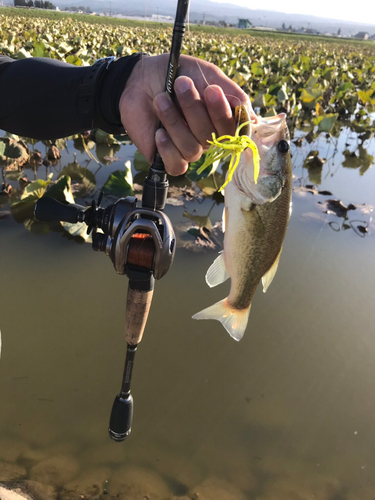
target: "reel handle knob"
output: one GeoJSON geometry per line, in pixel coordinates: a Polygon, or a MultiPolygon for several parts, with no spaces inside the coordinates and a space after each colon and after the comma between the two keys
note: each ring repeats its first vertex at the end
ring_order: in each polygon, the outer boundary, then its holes
{"type": "Polygon", "coordinates": [[[120,442],[127,438],[131,431],[131,428],[133,416],[133,399],[130,393],[126,396],[121,398],[121,394],[118,394],[115,399],[113,405],[110,418],[109,429],[108,429],[110,437],[115,441],[120,442]]]}
{"type": "Polygon", "coordinates": [[[70,205],[64,204],[48,196],[44,196],[37,201],[34,212],[36,218],[40,221],[62,221],[71,223],[75,223],[82,220],[83,211],[84,207],[78,205],[68,204],[70,205]]]}

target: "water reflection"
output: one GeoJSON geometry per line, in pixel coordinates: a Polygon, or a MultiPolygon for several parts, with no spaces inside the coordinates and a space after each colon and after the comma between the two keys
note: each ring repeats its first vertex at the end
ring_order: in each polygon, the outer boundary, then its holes
{"type": "MultiPolygon", "coordinates": [[[[131,439],[120,445],[110,442],[107,433],[109,413],[122,371],[124,356],[123,328],[126,280],[115,274],[107,257],[91,251],[88,245],[72,245],[72,238],[59,224],[47,226],[34,220],[30,214],[17,225],[10,206],[26,189],[23,177],[56,180],[79,164],[73,191],[78,202],[88,205],[110,178],[130,159],[133,181],[145,173],[134,162],[135,147],[127,145],[100,156],[95,146],[90,150],[100,162],[100,166],[70,139],[56,164],[32,166],[13,177],[3,171],[3,182],[12,188],[14,198],[3,188],[0,198],[0,250],[3,262],[0,295],[0,326],[4,342],[0,369],[0,480],[23,478],[47,485],[49,498],[68,499],[65,489],[90,498],[171,498],[179,497],[278,500],[296,498],[372,500],[375,495],[373,418],[375,410],[373,390],[375,345],[373,336],[374,314],[372,303],[374,294],[373,217],[375,169],[342,168],[346,150],[354,151],[356,138],[344,128],[339,137],[313,136],[292,147],[295,181],[292,217],[278,273],[267,294],[256,293],[245,338],[237,345],[213,322],[194,322],[189,318],[208,301],[204,276],[221,244],[222,197],[210,198],[216,187],[210,178],[197,181],[176,179],[167,211],[175,226],[181,245],[170,273],[157,284],[149,324],[139,350],[134,379],[135,415],[131,439]],[[326,160],[314,181],[304,162],[311,150],[326,160]],[[216,246],[195,244],[203,228],[210,230],[208,237],[216,246]],[[368,230],[363,237],[359,225],[368,230]]],[[[28,142],[29,148],[40,149],[43,159],[50,145],[28,142]]],[[[373,141],[363,145],[367,157],[375,155],[373,141]]],[[[209,291],[212,302],[223,297],[223,289],[209,291]]],[[[108,193],[104,205],[115,201],[108,193]]],[[[307,132],[296,131],[296,136],[305,137],[307,132]]]]}

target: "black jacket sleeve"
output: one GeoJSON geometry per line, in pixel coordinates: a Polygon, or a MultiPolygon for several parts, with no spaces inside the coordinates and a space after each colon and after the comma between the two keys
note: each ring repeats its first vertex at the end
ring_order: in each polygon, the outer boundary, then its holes
{"type": "Polygon", "coordinates": [[[100,128],[110,133],[124,133],[120,118],[119,101],[127,80],[142,54],[135,54],[112,61],[102,60],[89,67],[80,67],[48,58],[31,58],[16,60],[0,55],[0,129],[23,136],[39,139],[56,139],[94,128],[100,128]]]}

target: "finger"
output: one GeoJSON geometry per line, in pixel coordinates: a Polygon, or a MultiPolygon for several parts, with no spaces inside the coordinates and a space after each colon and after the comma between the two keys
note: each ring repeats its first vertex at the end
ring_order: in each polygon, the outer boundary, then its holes
{"type": "Polygon", "coordinates": [[[161,128],[156,131],[155,138],[156,145],[159,153],[163,160],[164,166],[167,173],[173,176],[183,175],[186,171],[188,166],[188,162],[182,157],[180,151],[176,147],[166,130],[161,128]]]}
{"type": "Polygon", "coordinates": [[[176,148],[178,149],[182,157],[188,162],[195,161],[199,159],[203,151],[203,148],[191,131],[177,108],[172,101],[169,95],[165,93],[161,93],[156,96],[153,102],[155,111],[163,125],[167,131],[176,148]]]}
{"type": "Polygon", "coordinates": [[[211,85],[204,90],[204,98],[207,105],[207,109],[218,136],[229,134],[232,135],[235,133],[235,122],[232,115],[232,111],[228,101],[225,96],[223,90],[218,85],[211,85]]]}
{"type": "Polygon", "coordinates": [[[182,55],[180,60],[181,64],[180,71],[180,75],[186,75],[192,79],[200,95],[203,95],[205,88],[210,85],[215,84],[221,87],[229,102],[231,107],[234,107],[240,105],[247,105],[251,102],[244,91],[228,77],[215,65],[206,61],[192,57],[193,56],[182,55]]]}
{"type": "Polygon", "coordinates": [[[175,80],[174,88],[180,107],[189,128],[197,140],[203,147],[206,150],[209,144],[206,142],[212,138],[212,133],[215,129],[207,109],[206,104],[201,98],[191,79],[185,76],[181,76],[175,80]]]}

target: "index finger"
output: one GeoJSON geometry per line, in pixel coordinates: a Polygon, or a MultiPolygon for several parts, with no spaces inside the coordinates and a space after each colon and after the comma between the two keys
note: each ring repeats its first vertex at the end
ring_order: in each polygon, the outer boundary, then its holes
{"type": "Polygon", "coordinates": [[[181,64],[179,71],[179,76],[187,76],[193,80],[194,84],[200,95],[203,98],[206,88],[212,86],[220,86],[231,108],[241,105],[245,105],[249,112],[250,116],[255,117],[255,114],[252,108],[251,101],[247,94],[220,69],[215,65],[206,61],[189,56],[182,55],[180,60],[181,64]]]}

